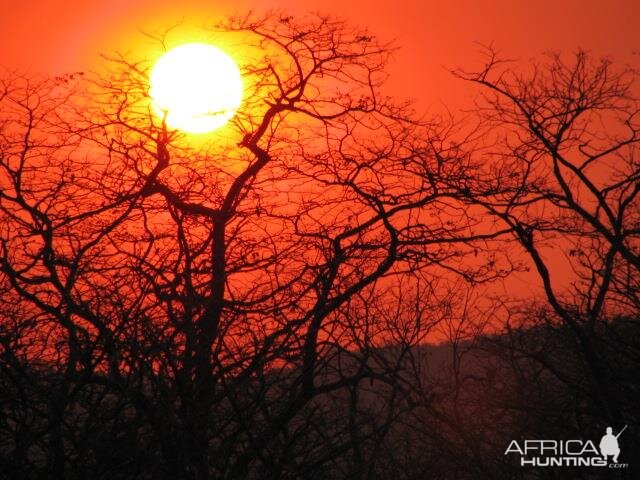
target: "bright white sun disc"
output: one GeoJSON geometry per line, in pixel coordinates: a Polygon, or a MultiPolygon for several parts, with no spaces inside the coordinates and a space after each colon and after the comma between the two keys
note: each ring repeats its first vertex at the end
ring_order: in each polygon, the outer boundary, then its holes
{"type": "Polygon", "coordinates": [[[211,45],[199,43],[189,43],[174,48],[161,57],[155,65],[150,76],[150,94],[155,112],[158,116],[165,117],[169,127],[192,133],[205,133],[221,127],[233,117],[242,100],[242,79],[238,67],[232,58],[219,49],[211,45]]]}

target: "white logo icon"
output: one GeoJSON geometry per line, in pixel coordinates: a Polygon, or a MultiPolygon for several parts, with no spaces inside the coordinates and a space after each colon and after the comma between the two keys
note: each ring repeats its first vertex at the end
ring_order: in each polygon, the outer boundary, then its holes
{"type": "Polygon", "coordinates": [[[618,463],[618,457],[620,453],[620,450],[618,442],[618,438],[627,427],[627,424],[615,437],[612,433],[612,428],[607,426],[606,433],[602,438],[599,445],[600,451],[606,462],[608,456],[613,456],[613,463],[618,463]]]}

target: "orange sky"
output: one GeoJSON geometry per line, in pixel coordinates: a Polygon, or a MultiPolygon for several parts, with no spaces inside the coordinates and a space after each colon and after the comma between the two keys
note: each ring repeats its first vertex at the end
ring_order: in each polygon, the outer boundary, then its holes
{"type": "Polygon", "coordinates": [[[474,66],[480,59],[476,42],[487,44],[492,42],[509,57],[527,59],[549,49],[569,51],[579,46],[624,62],[640,63],[640,54],[633,55],[633,51],[640,51],[640,37],[637,33],[640,22],[640,0],[619,0],[606,7],[600,0],[544,0],[535,2],[511,0],[480,1],[462,0],[452,2],[419,0],[372,1],[356,0],[326,0],[322,2],[306,0],[108,0],[0,0],[0,65],[14,69],[53,73],[91,69],[99,60],[98,53],[116,49],[135,50],[135,42],[122,40],[140,37],[137,29],[149,30],[171,24],[181,19],[197,25],[206,19],[245,10],[285,9],[297,13],[316,11],[334,13],[362,26],[366,26],[384,39],[395,39],[401,47],[390,70],[392,75],[390,86],[393,93],[413,98],[423,107],[439,108],[441,103],[456,108],[466,103],[467,92],[461,82],[453,80],[443,67],[474,66]]]}
{"type": "Polygon", "coordinates": [[[357,0],[261,0],[0,0],[0,67],[53,74],[98,68],[101,60],[98,53],[117,50],[135,52],[144,40],[139,30],[159,30],[180,21],[197,26],[231,13],[251,10],[284,9],[296,14],[314,11],[333,13],[361,26],[365,26],[384,40],[394,40],[401,47],[389,69],[391,76],[389,87],[391,95],[413,98],[420,109],[440,110],[444,105],[453,110],[469,106],[473,92],[465,82],[454,79],[445,67],[476,67],[482,59],[477,43],[486,44],[493,43],[506,57],[527,60],[549,50],[571,51],[581,46],[599,55],[607,55],[617,61],[640,67],[640,0],[619,0],[606,7],[601,0],[540,0],[536,2],[512,0],[479,1],[459,0],[454,2],[419,0],[371,1],[357,0]]]}

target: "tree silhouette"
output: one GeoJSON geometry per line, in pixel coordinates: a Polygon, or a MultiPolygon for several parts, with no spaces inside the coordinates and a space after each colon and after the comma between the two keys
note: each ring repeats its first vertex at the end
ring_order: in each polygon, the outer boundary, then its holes
{"type": "MultiPolygon", "coordinates": [[[[640,144],[640,105],[637,98],[637,71],[615,67],[609,59],[597,59],[581,50],[568,60],[559,54],[548,54],[544,62],[535,62],[522,72],[503,60],[491,49],[485,66],[478,72],[455,72],[458,76],[481,86],[484,99],[476,106],[479,119],[498,140],[486,155],[497,178],[502,178],[504,189],[493,200],[483,199],[478,202],[497,219],[512,228],[514,237],[528,256],[533,270],[542,284],[545,301],[530,301],[513,309],[506,335],[496,341],[491,351],[502,358],[509,371],[505,376],[517,379],[506,383],[509,397],[523,395],[513,391],[515,385],[533,381],[529,395],[539,396],[541,424],[550,432],[562,425],[565,431],[590,434],[609,425],[621,426],[637,420],[637,407],[630,392],[638,388],[634,373],[640,359],[637,338],[638,228],[640,173],[637,157],[640,144]],[[548,391],[554,392],[556,398],[550,401],[548,391]]],[[[638,448],[637,438],[627,437],[629,447],[638,448]]]]}
{"type": "Polygon", "coordinates": [[[104,72],[47,78],[4,72],[0,81],[0,470],[9,478],[229,478],[399,478],[549,478],[556,472],[521,469],[503,451],[516,438],[596,438],[607,427],[628,424],[620,459],[628,461],[637,447],[638,285],[638,132],[637,74],[579,51],[570,62],[555,53],[522,69],[490,52],[483,69],[455,74],[480,88],[473,125],[444,116],[420,117],[409,103],[385,95],[386,68],[393,46],[330,16],[297,18],[271,13],[230,18],[209,31],[233,48],[243,75],[245,99],[231,122],[215,134],[197,138],[169,128],[148,97],[150,64],[127,54],[107,57],[104,72]],[[518,299],[497,298],[490,284],[529,267],[543,294],[518,299]]]}
{"type": "Polygon", "coordinates": [[[463,146],[475,140],[474,131],[463,137],[450,121],[418,119],[408,105],[386,97],[382,88],[390,46],[329,17],[291,18],[273,14],[229,19],[217,32],[242,38],[246,99],[233,122],[215,142],[196,148],[151,111],[147,82],[149,65],[124,57],[113,58],[109,75],[69,75],[58,79],[8,78],[3,85],[0,179],[3,383],[5,398],[0,450],[11,473],[28,478],[297,478],[364,477],[373,475],[381,445],[400,415],[428,402],[413,349],[444,316],[430,316],[457,276],[474,283],[506,276],[512,266],[486,243],[504,233],[468,210],[467,192],[475,190],[480,198],[497,192],[463,146]]]}

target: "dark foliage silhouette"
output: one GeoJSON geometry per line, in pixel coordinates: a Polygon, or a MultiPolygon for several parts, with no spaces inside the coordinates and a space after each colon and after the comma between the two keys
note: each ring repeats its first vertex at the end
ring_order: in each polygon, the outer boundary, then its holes
{"type": "Polygon", "coordinates": [[[438,305],[435,283],[456,272],[480,282],[505,275],[509,266],[464,266],[464,257],[484,250],[485,241],[501,233],[464,212],[460,192],[474,177],[476,167],[458,146],[447,146],[450,124],[413,119],[409,107],[386,98],[381,90],[389,47],[331,18],[318,17],[298,22],[282,16],[231,18],[220,30],[241,36],[252,62],[242,67],[248,96],[228,135],[216,145],[196,150],[150,112],[146,81],[149,66],[123,58],[113,58],[112,74],[99,77],[75,75],[52,80],[9,79],[3,97],[2,217],[3,357],[6,411],[2,451],[10,470],[25,477],[216,478],[317,478],[365,476],[374,471],[380,443],[398,416],[424,401],[411,348],[422,341],[436,322],[426,314],[438,305]],[[362,400],[372,391],[376,401],[362,400]]]}
{"type": "Polygon", "coordinates": [[[217,34],[241,40],[246,99],[231,123],[212,142],[195,145],[150,110],[147,81],[150,65],[122,55],[110,58],[110,74],[77,74],[51,79],[4,74],[0,87],[0,463],[7,478],[230,478],[552,478],[522,470],[502,456],[510,438],[520,435],[593,435],[605,424],[630,424],[623,457],[637,447],[638,284],[638,218],[637,103],[633,95],[635,75],[580,53],[568,65],[557,55],[523,75],[492,56],[483,71],[456,74],[481,86],[487,94],[472,128],[444,117],[420,118],[409,105],[384,95],[385,67],[393,47],[332,17],[297,18],[273,14],[232,18],[217,27],[217,34]],[[544,285],[544,297],[522,302],[489,299],[480,289],[529,265],[544,285]],[[564,252],[576,279],[568,287],[555,281],[558,252],[564,252]],[[426,345],[432,338],[445,339],[439,347],[426,345]]]}

